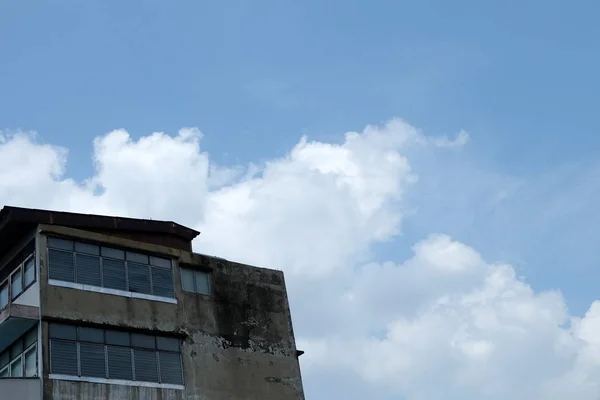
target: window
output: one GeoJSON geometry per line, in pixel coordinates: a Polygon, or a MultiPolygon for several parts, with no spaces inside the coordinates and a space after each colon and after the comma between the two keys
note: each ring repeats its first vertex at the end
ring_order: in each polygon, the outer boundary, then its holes
{"type": "Polygon", "coordinates": [[[37,350],[35,346],[27,350],[24,354],[24,362],[25,376],[30,377],[35,376],[37,372],[37,350]]]}
{"type": "Polygon", "coordinates": [[[210,275],[208,272],[186,268],[181,268],[182,287],[184,291],[192,292],[202,294],[209,295],[211,290],[210,283],[210,275]]]}
{"type": "Polygon", "coordinates": [[[10,364],[10,371],[11,377],[17,377],[15,378],[23,377],[23,368],[22,357],[20,356],[13,360],[10,364]]]}
{"type": "Polygon", "coordinates": [[[0,309],[1,309],[8,305],[9,299],[9,291],[8,282],[3,282],[5,283],[0,284],[0,309]]]}
{"type": "Polygon", "coordinates": [[[10,302],[14,300],[35,282],[36,277],[35,268],[35,256],[32,254],[28,256],[20,258],[21,262],[19,262],[15,268],[4,281],[0,282],[0,309],[6,307],[10,302]]]}
{"type": "Polygon", "coordinates": [[[37,376],[37,328],[34,328],[14,343],[2,353],[0,353],[0,378],[8,378],[33,377],[37,376]]]}
{"type": "Polygon", "coordinates": [[[114,330],[72,326],[52,323],[49,327],[50,345],[50,364],[51,374],[96,378],[149,382],[179,385],[183,385],[183,374],[181,361],[181,341],[176,338],[126,332],[114,330]]]}
{"type": "Polygon", "coordinates": [[[163,258],[87,243],[49,237],[48,242],[49,278],[55,280],[136,293],[171,298],[175,298],[173,285],[171,260],[163,258]]]}
{"type": "Polygon", "coordinates": [[[13,301],[23,290],[22,273],[22,272],[21,268],[18,268],[11,276],[11,295],[13,301]]]}
{"type": "Polygon", "coordinates": [[[23,269],[24,269],[23,275],[24,277],[24,287],[27,287],[32,284],[35,280],[35,261],[34,257],[30,257],[29,259],[25,261],[23,269]]]}

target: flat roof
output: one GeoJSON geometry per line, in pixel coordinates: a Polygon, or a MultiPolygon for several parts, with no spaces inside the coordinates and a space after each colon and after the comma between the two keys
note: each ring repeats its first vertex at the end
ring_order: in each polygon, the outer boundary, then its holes
{"type": "Polygon", "coordinates": [[[146,219],[140,219],[111,216],[87,214],[26,208],[10,206],[4,206],[0,211],[0,254],[4,253],[7,249],[13,246],[34,227],[40,224],[57,225],[86,230],[92,230],[122,232],[134,232],[146,234],[174,236],[190,243],[200,232],[171,221],[162,221],[146,219]]]}

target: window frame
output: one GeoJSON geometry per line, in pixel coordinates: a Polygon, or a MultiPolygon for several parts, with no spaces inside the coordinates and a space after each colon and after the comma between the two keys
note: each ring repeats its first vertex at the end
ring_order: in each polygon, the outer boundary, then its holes
{"type": "Polygon", "coordinates": [[[37,270],[35,254],[34,253],[26,257],[22,264],[23,264],[22,271],[22,276],[23,286],[24,284],[23,293],[37,281],[37,270]],[[25,278],[26,278],[26,268],[29,261],[33,262],[32,266],[33,274],[33,280],[29,283],[28,284],[25,278]]]}
{"type": "Polygon", "coordinates": [[[213,287],[212,280],[212,272],[204,269],[192,268],[185,266],[180,265],[180,275],[182,291],[189,293],[199,294],[205,296],[211,296],[213,287]],[[198,275],[201,274],[205,274],[208,288],[208,292],[206,293],[203,291],[199,291],[197,283],[198,275]],[[184,280],[184,275],[183,271],[187,271],[192,273],[193,291],[185,289],[184,280]]]}
{"type": "Polygon", "coordinates": [[[7,363],[6,365],[0,367],[0,374],[7,370],[7,376],[0,378],[1,379],[11,378],[16,379],[23,379],[39,377],[38,336],[37,338],[38,328],[38,324],[37,326],[28,331],[15,341],[8,346],[0,355],[8,354],[7,363]],[[26,355],[31,352],[33,352],[35,356],[35,374],[28,377],[26,369],[26,355]],[[20,362],[21,376],[12,376],[13,363],[14,364],[18,362],[20,362]],[[11,357],[10,352],[16,344],[21,344],[21,350],[18,355],[11,357]],[[35,341],[27,346],[27,337],[31,334],[35,334],[35,341]]]}
{"type": "Polygon", "coordinates": [[[89,291],[171,303],[177,304],[174,273],[175,260],[167,255],[116,246],[109,244],[53,235],[48,235],[46,242],[47,257],[50,261],[50,251],[53,250],[73,255],[73,281],[62,280],[58,278],[51,278],[51,267],[49,260],[48,264],[49,284],[59,286],[89,291]],[[82,268],[78,260],[78,255],[98,257],[100,278],[100,285],[78,282],[78,271],[82,268]],[[105,265],[112,261],[122,263],[124,278],[124,288],[115,288],[107,286],[107,276],[105,272],[105,265]],[[132,289],[130,281],[130,263],[132,268],[142,266],[147,267],[147,274],[149,289],[149,294],[143,291],[132,289]],[[161,287],[153,282],[154,270],[168,271],[170,275],[169,289],[165,289],[166,285],[162,287],[170,293],[160,293],[161,287]],[[53,238],[63,242],[57,242],[55,247],[50,242],[53,238]],[[89,248],[93,246],[97,248],[93,253],[89,248]],[[66,248],[69,241],[71,250],[66,248]],[[87,246],[89,251],[82,251],[87,246]],[[140,264],[142,258],[145,263],[140,264]]]}
{"type": "Polygon", "coordinates": [[[7,284],[8,294],[8,300],[7,304],[3,305],[0,304],[0,311],[14,302],[38,281],[37,264],[36,253],[35,250],[26,256],[0,283],[0,288],[7,284]],[[33,280],[29,283],[25,285],[25,266],[29,261],[33,261],[33,280]],[[21,288],[20,292],[15,296],[13,296],[13,276],[18,274],[20,274],[21,282],[20,286],[21,288]]]}
{"type": "Polygon", "coordinates": [[[22,294],[23,292],[23,272],[22,268],[16,268],[10,275],[11,301],[13,301],[18,298],[18,296],[22,294]],[[19,286],[19,292],[15,295],[14,290],[15,292],[15,286],[19,286]],[[14,285],[18,276],[19,281],[19,285],[14,285]]]}
{"type": "Polygon", "coordinates": [[[28,348],[24,349],[22,357],[23,359],[23,367],[24,377],[31,377],[29,376],[27,374],[27,357],[29,353],[33,353],[35,361],[35,373],[32,377],[36,377],[38,374],[38,357],[37,340],[36,342],[29,346],[28,348]]]}
{"type": "Polygon", "coordinates": [[[57,323],[50,323],[48,332],[50,379],[59,379],[95,382],[100,381],[107,383],[118,381],[131,386],[148,386],[173,387],[179,389],[184,388],[183,351],[183,339],[172,336],[150,334],[143,332],[124,330],[57,323]],[[55,341],[66,342],[76,344],[77,375],[70,375],[55,372],[53,368],[53,349],[55,341]],[[104,369],[104,377],[84,375],[82,371],[82,353],[81,348],[83,344],[103,345],[104,369]],[[120,348],[130,355],[129,364],[123,364],[131,367],[131,379],[126,379],[110,377],[109,358],[109,348],[120,348]],[[136,370],[136,351],[151,352],[156,359],[156,380],[138,380],[138,375],[144,370],[136,370]],[[181,383],[174,383],[162,382],[161,367],[162,362],[160,358],[162,352],[172,356],[177,355],[180,363],[179,368],[181,383]],[[75,339],[68,339],[60,335],[54,336],[50,333],[53,326],[67,326],[76,328],[75,339]],[[102,332],[102,341],[98,337],[94,339],[82,339],[81,331],[89,327],[102,332]],[[119,336],[127,335],[127,344],[115,342],[114,338],[109,339],[109,335],[115,333],[119,336]],[[166,349],[169,342],[161,343],[161,339],[177,341],[177,348],[166,349]],[[136,338],[147,341],[151,338],[152,346],[148,343],[135,344],[136,338]]]}
{"type": "Polygon", "coordinates": [[[5,281],[0,282],[0,293],[1,293],[3,288],[5,288],[6,292],[6,304],[2,304],[1,299],[0,302],[0,310],[7,306],[11,303],[10,294],[10,286],[8,280],[3,280],[5,281]]]}

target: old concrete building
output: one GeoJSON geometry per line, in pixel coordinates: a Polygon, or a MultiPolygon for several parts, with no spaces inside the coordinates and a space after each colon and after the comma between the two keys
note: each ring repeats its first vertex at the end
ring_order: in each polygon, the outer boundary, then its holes
{"type": "Polygon", "coordinates": [[[4,207],[0,212],[0,399],[91,400],[118,399],[169,400],[304,399],[298,357],[302,353],[296,349],[283,272],[250,266],[192,252],[191,242],[199,232],[171,222],[122,218],[4,207]]]}

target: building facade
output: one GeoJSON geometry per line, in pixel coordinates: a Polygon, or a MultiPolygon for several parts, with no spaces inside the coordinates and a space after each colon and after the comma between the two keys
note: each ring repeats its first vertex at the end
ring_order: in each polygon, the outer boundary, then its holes
{"type": "Polygon", "coordinates": [[[110,217],[8,207],[0,210],[0,398],[26,400],[121,400],[126,399],[169,400],[304,399],[298,356],[302,353],[296,349],[283,272],[245,265],[192,252],[191,241],[200,233],[171,222],[110,217]]]}

